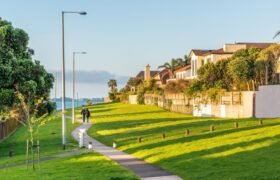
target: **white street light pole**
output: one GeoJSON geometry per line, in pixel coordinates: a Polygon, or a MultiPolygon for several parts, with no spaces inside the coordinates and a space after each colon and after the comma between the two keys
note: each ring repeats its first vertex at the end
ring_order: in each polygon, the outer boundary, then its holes
{"type": "Polygon", "coordinates": [[[75,122],[75,85],[76,81],[74,80],[76,80],[75,73],[75,55],[78,54],[86,54],[86,52],[73,52],[73,91],[72,106],[72,124],[76,123],[75,122]]]}
{"type": "Polygon", "coordinates": [[[54,97],[55,101],[54,101],[56,104],[57,94],[57,71],[55,74],[55,93],[54,91],[55,95],[55,99],[54,97]]]}
{"type": "Polygon", "coordinates": [[[64,150],[66,147],[66,127],[65,110],[65,50],[64,33],[64,14],[67,13],[72,13],[76,14],[85,15],[88,13],[84,12],[80,12],[66,11],[62,11],[62,45],[62,145],[64,150]]]}

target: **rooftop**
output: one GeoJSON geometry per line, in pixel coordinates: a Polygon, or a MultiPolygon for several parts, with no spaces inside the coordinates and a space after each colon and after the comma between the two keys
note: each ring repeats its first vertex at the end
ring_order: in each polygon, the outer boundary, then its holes
{"type": "MultiPolygon", "coordinates": [[[[139,78],[144,78],[144,71],[140,71],[137,75],[136,77],[139,78]]],[[[158,71],[150,71],[150,76],[153,77],[158,73],[160,72],[158,71]]]]}
{"type": "Polygon", "coordinates": [[[191,68],[191,65],[187,65],[185,66],[184,66],[180,68],[179,68],[173,72],[176,72],[174,73],[181,72],[187,70],[191,68]]]}

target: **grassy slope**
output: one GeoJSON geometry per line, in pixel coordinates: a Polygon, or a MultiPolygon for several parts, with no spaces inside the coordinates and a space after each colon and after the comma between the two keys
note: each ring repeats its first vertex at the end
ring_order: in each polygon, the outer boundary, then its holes
{"type": "Polygon", "coordinates": [[[31,168],[27,171],[25,166],[21,166],[7,169],[0,169],[0,176],[2,180],[9,180],[21,178],[22,179],[85,179],[104,180],[108,180],[112,179],[119,180],[128,179],[126,180],[138,179],[136,176],[129,172],[124,168],[111,161],[105,157],[100,155],[96,153],[88,153],[80,155],[66,158],[65,158],[48,161],[41,164],[41,171],[32,171],[31,168]]]}
{"type": "Polygon", "coordinates": [[[204,118],[196,118],[189,116],[167,112],[159,108],[152,106],[136,105],[114,104],[100,104],[90,108],[92,112],[92,119],[94,126],[90,129],[89,134],[106,144],[111,146],[113,141],[117,142],[119,148],[149,162],[154,163],[177,174],[185,179],[241,179],[276,178],[280,178],[280,140],[280,119],[266,119],[263,126],[259,126],[255,119],[242,119],[238,120],[240,129],[234,129],[234,122],[237,120],[226,119],[204,118]],[[190,137],[184,137],[184,129],[190,128],[190,137]],[[216,127],[216,132],[209,132],[209,127],[212,123],[216,127]],[[139,144],[136,140],[138,136],[143,136],[143,142],[139,144]],[[167,139],[161,139],[161,133],[166,133],[167,139]]]}
{"type": "MultiPolygon", "coordinates": [[[[26,166],[22,166],[6,169],[0,169],[0,179],[17,179],[22,176],[25,179],[38,179],[39,177],[45,179],[78,179],[92,179],[91,176],[95,179],[110,179],[110,177],[123,177],[120,179],[139,179],[129,171],[125,169],[101,155],[95,153],[93,154],[88,154],[72,157],[42,162],[42,168],[41,172],[29,170],[26,173],[26,166]]],[[[56,154],[62,153],[76,149],[77,149],[77,142],[71,137],[71,131],[80,124],[76,124],[72,125],[71,120],[67,120],[67,150],[65,151],[61,149],[61,118],[58,118],[48,123],[40,129],[39,136],[41,148],[41,157],[45,157],[56,154]]],[[[22,127],[6,140],[0,144],[0,166],[3,166],[25,161],[26,129],[22,127]],[[11,158],[8,157],[8,152],[10,149],[14,151],[14,156],[11,158]]]]}
{"type": "MultiPolygon", "coordinates": [[[[16,162],[20,162],[25,161],[27,131],[25,127],[20,127],[15,133],[6,140],[0,143],[0,166],[11,164],[16,162]],[[8,153],[10,149],[14,152],[14,156],[12,158],[8,158],[8,153]]],[[[56,118],[40,128],[39,133],[39,137],[41,148],[42,157],[49,156],[53,154],[61,153],[66,152],[62,150],[61,141],[61,118],[56,118]]],[[[66,151],[74,149],[77,147],[75,140],[71,137],[71,132],[74,128],[78,126],[78,124],[72,125],[71,121],[67,119],[67,146],[68,146],[66,151]]]]}

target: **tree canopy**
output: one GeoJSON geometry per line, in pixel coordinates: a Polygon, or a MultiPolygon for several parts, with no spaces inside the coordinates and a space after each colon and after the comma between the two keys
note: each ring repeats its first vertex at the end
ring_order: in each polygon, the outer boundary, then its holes
{"type": "MultiPolygon", "coordinates": [[[[28,47],[28,43],[29,39],[28,34],[24,30],[12,27],[12,24],[0,18],[0,100],[0,108],[2,111],[4,107],[11,107],[19,102],[17,101],[16,93],[20,93],[24,95],[26,100],[31,106],[31,110],[35,108],[34,104],[36,98],[43,98],[45,103],[50,105],[49,101],[49,97],[50,91],[53,86],[54,78],[52,74],[48,73],[38,60],[33,60],[32,57],[34,51],[28,47]]],[[[45,113],[46,109],[42,108],[43,104],[39,106],[41,113],[45,113]]]]}

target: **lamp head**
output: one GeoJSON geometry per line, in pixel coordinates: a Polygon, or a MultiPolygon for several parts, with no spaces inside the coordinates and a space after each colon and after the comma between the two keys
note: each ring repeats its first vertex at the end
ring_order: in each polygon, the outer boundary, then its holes
{"type": "Polygon", "coordinates": [[[83,11],[78,13],[81,15],[87,15],[87,12],[83,11]]]}

